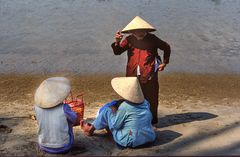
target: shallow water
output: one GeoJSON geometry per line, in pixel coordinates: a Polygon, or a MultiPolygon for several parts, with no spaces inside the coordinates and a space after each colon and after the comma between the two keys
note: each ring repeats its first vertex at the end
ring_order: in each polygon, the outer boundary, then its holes
{"type": "MultiPolygon", "coordinates": [[[[66,72],[81,73],[124,72],[126,63],[126,55],[116,56],[113,55],[110,45],[113,41],[114,32],[121,29],[127,24],[137,15],[138,15],[153,25],[157,30],[155,34],[170,44],[172,48],[172,52],[170,63],[167,67],[166,72],[189,72],[212,73],[240,73],[240,0],[122,0],[33,0],[0,0],[0,73],[45,73],[66,72]]],[[[158,52],[162,55],[162,51],[158,52]]]]}

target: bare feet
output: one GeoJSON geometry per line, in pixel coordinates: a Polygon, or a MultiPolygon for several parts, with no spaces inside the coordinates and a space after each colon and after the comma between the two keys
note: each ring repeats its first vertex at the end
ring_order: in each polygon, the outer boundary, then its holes
{"type": "Polygon", "coordinates": [[[112,134],[109,128],[105,128],[105,129],[107,132],[107,134],[111,135],[112,134]]]}
{"type": "Polygon", "coordinates": [[[84,134],[88,136],[92,136],[95,129],[93,125],[88,123],[85,123],[84,120],[81,120],[80,123],[81,129],[83,130],[84,134]]]}
{"type": "Polygon", "coordinates": [[[157,131],[157,122],[156,124],[152,124],[152,127],[154,131],[157,131]]]}

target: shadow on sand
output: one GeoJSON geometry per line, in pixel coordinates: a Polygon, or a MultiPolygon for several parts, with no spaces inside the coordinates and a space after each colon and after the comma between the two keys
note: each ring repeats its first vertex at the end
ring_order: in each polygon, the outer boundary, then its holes
{"type": "MultiPolygon", "coordinates": [[[[164,117],[157,119],[159,120],[158,127],[158,128],[162,128],[178,124],[186,123],[196,121],[206,120],[209,119],[215,118],[218,116],[213,114],[204,112],[187,112],[189,113],[184,113],[178,114],[168,115],[164,117]]],[[[179,133],[174,131],[169,130],[165,130],[163,131],[158,131],[157,134],[157,138],[154,144],[155,146],[158,145],[162,145],[168,143],[181,136],[183,135],[179,133]]]]}
{"type": "MultiPolygon", "coordinates": [[[[240,123],[240,122],[234,122],[230,124],[229,124],[222,128],[207,132],[184,138],[176,142],[169,144],[169,146],[165,149],[159,149],[155,151],[156,152],[151,154],[151,155],[156,154],[166,154],[171,155],[177,152],[182,151],[188,149],[189,146],[197,144],[197,143],[205,141],[216,136],[217,135],[222,135],[230,131],[239,127],[240,123]]],[[[204,150],[200,150],[193,155],[197,155],[199,156],[203,155],[215,155],[213,156],[220,155],[231,155],[235,153],[235,152],[239,152],[240,141],[226,146],[220,149],[219,148],[204,150]]]]}
{"type": "Polygon", "coordinates": [[[169,130],[165,130],[163,131],[158,131],[156,132],[157,136],[156,140],[153,145],[155,146],[160,145],[162,145],[170,142],[183,135],[179,133],[174,131],[169,130]]]}
{"type": "Polygon", "coordinates": [[[210,113],[204,112],[187,112],[189,113],[184,113],[169,115],[165,115],[167,116],[158,119],[159,123],[158,124],[158,128],[161,128],[170,126],[178,124],[187,123],[195,121],[199,121],[206,120],[210,119],[215,118],[218,116],[210,113]]]}

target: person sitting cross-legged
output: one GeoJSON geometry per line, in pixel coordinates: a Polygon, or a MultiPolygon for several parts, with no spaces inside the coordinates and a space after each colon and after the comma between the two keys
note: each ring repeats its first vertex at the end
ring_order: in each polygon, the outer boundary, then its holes
{"type": "Polygon", "coordinates": [[[74,141],[74,136],[72,127],[75,122],[77,118],[76,112],[75,114],[68,105],[63,103],[64,99],[69,95],[71,89],[70,82],[67,78],[61,77],[52,77],[43,81],[40,85],[36,91],[35,96],[35,109],[38,126],[38,143],[41,150],[48,153],[54,154],[65,153],[69,152],[72,148],[74,141]]]}
{"type": "Polygon", "coordinates": [[[111,83],[113,88],[116,92],[119,95],[124,99],[119,101],[114,101],[103,106],[99,111],[98,115],[92,124],[85,123],[83,119],[80,123],[82,129],[85,134],[89,136],[93,135],[95,130],[109,129],[113,136],[114,140],[119,148],[123,149],[128,147],[133,148],[144,146],[153,143],[156,138],[156,135],[154,131],[151,123],[152,119],[152,115],[150,110],[148,101],[144,99],[144,97],[137,77],[120,77],[112,79],[111,83]]]}

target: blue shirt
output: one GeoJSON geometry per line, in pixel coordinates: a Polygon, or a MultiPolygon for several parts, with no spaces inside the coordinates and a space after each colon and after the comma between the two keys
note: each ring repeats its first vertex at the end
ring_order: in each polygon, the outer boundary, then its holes
{"type": "Polygon", "coordinates": [[[119,107],[116,113],[112,112],[112,109],[108,107],[104,107],[106,108],[100,112],[98,116],[93,123],[94,127],[98,130],[108,127],[111,131],[114,139],[115,141],[116,142],[122,146],[127,147],[136,147],[149,142],[153,142],[157,136],[152,128],[151,119],[152,121],[152,115],[149,108],[149,104],[146,100],[142,103],[137,105],[127,101],[124,101],[119,107]]]}

